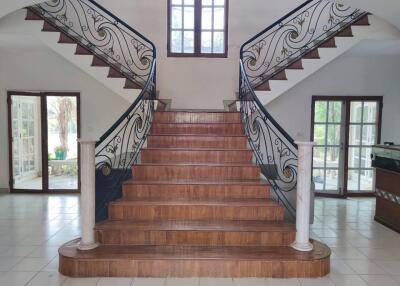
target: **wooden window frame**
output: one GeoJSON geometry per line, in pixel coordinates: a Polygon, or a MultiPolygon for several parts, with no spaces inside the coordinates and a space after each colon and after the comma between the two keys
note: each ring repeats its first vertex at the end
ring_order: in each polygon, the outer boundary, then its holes
{"type": "Polygon", "coordinates": [[[345,121],[344,150],[343,190],[343,194],[324,193],[316,191],[316,196],[323,197],[339,198],[358,197],[375,197],[375,192],[355,192],[349,191],[347,186],[348,168],[348,152],[349,146],[348,142],[349,138],[350,106],[350,102],[355,101],[359,101],[368,102],[372,101],[378,103],[377,128],[377,144],[380,144],[381,140],[382,123],[383,101],[383,96],[332,96],[330,95],[326,96],[316,95],[312,96],[311,111],[311,124],[310,141],[313,141],[314,127],[315,106],[315,102],[321,100],[327,101],[331,101],[340,100],[345,102],[345,115],[346,121],[345,121]]]}
{"type": "Polygon", "coordinates": [[[187,57],[210,58],[228,58],[228,39],[229,5],[229,0],[225,0],[225,11],[224,16],[225,16],[224,39],[224,53],[201,53],[201,26],[202,14],[201,16],[202,8],[202,0],[194,0],[194,53],[177,53],[171,52],[171,27],[172,5],[172,0],[168,0],[168,5],[167,9],[168,13],[167,20],[167,57],[187,57]]]}

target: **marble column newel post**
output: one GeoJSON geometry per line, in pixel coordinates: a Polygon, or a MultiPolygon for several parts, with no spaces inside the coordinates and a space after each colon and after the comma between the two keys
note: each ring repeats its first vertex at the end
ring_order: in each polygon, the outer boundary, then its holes
{"type": "Polygon", "coordinates": [[[96,141],[91,140],[77,139],[80,144],[81,156],[81,195],[80,200],[82,237],[78,247],[81,250],[88,250],[96,248],[98,245],[95,240],[94,234],[95,220],[95,147],[96,141]]]}
{"type": "Polygon", "coordinates": [[[310,202],[312,170],[312,153],[314,142],[301,142],[297,141],[295,142],[298,146],[298,166],[297,189],[296,214],[296,237],[295,241],[291,246],[295,249],[301,251],[311,251],[313,247],[309,240],[310,226],[310,202]]]}

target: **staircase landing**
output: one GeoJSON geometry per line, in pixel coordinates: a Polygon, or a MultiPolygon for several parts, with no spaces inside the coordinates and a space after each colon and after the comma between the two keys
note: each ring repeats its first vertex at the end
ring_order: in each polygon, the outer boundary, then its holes
{"type": "Polygon", "coordinates": [[[260,168],[253,163],[252,152],[248,147],[239,112],[183,111],[169,112],[156,112],[146,147],[141,153],[141,162],[132,167],[133,179],[124,183],[122,198],[108,204],[108,219],[97,224],[94,230],[99,247],[89,251],[81,251],[77,249],[78,240],[71,241],[60,248],[60,272],[65,275],[77,277],[102,276],[164,277],[320,277],[329,273],[330,250],[326,245],[313,240],[314,248],[312,252],[299,252],[290,247],[295,238],[295,225],[284,221],[284,207],[270,198],[270,185],[260,178],[260,168]]]}

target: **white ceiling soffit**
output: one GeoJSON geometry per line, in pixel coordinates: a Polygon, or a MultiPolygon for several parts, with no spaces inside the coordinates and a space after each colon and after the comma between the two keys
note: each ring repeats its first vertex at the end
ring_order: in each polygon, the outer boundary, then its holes
{"type": "Polygon", "coordinates": [[[1,0],[0,11],[0,18],[22,8],[33,5],[39,3],[49,1],[47,0],[1,0]]]}

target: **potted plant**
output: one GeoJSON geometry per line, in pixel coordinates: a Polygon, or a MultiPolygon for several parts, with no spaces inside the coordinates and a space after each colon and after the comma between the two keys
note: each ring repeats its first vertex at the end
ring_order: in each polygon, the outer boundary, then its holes
{"type": "Polygon", "coordinates": [[[55,159],[58,160],[66,160],[67,156],[68,149],[64,146],[57,146],[54,151],[55,151],[55,159]]]}

